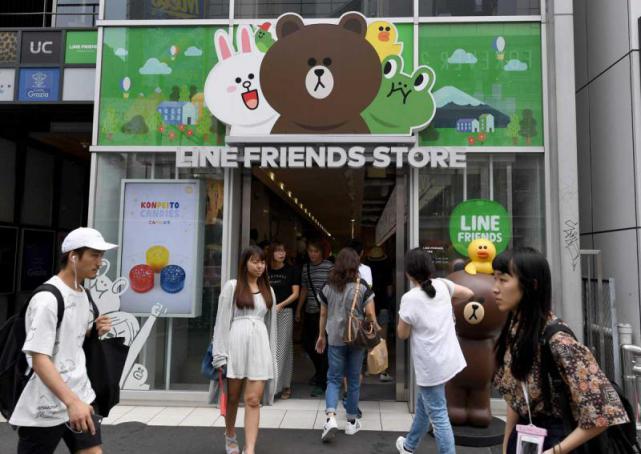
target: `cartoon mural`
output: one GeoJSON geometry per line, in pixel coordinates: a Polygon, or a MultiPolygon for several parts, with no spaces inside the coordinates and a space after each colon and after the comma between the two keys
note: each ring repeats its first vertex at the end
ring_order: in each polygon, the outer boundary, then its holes
{"type": "Polygon", "coordinates": [[[165,311],[164,307],[159,304],[154,305],[149,316],[141,328],[137,318],[129,313],[120,311],[120,297],[129,287],[129,281],[121,276],[113,282],[107,275],[111,265],[108,260],[103,259],[103,264],[96,278],[89,281],[88,289],[101,314],[110,316],[112,323],[112,329],[104,337],[123,337],[125,345],[129,346],[129,351],[120,381],[120,389],[135,390],[149,390],[150,386],[147,382],[148,374],[146,367],[136,361],[149,336],[157,318],[161,316],[165,311]]]}
{"type": "Polygon", "coordinates": [[[378,93],[375,99],[363,112],[363,116],[370,130],[388,134],[410,134],[414,130],[419,130],[426,126],[433,118],[435,111],[435,103],[431,91],[435,81],[435,75],[432,69],[427,66],[418,66],[411,75],[403,72],[403,59],[397,55],[386,57],[383,63],[382,69],[383,79],[378,93]]]}
{"type": "Polygon", "coordinates": [[[306,23],[298,14],[284,14],[275,21],[229,27],[108,28],[105,32],[101,67],[110,69],[101,75],[99,145],[133,146],[137,145],[178,146],[224,145],[225,136],[264,136],[272,134],[372,134],[408,135],[421,130],[420,144],[434,146],[543,146],[540,24],[423,24],[418,27],[418,64],[424,71],[415,68],[414,25],[367,19],[358,12],[349,12],[333,23],[306,23]]]}
{"type": "Polygon", "coordinates": [[[433,93],[436,104],[436,113],[430,127],[420,134],[420,145],[439,146],[543,146],[542,122],[541,39],[540,24],[505,24],[432,24],[419,26],[419,63],[429,64],[435,70],[437,77],[433,93]]]}
{"type": "Polygon", "coordinates": [[[239,48],[239,53],[233,52],[232,41],[225,30],[217,30],[214,39],[218,61],[207,77],[204,90],[206,105],[216,118],[231,127],[230,134],[234,136],[245,135],[265,135],[270,133],[277,118],[277,114],[266,99],[261,89],[261,64],[265,55],[256,49],[250,26],[241,26],[237,28],[236,41],[239,48]]]}
{"type": "Polygon", "coordinates": [[[279,18],[276,27],[277,40],[266,54],[261,70],[261,78],[265,95],[280,116],[271,132],[276,133],[324,134],[339,133],[365,134],[372,133],[361,116],[362,111],[373,101],[379,89],[381,80],[380,61],[375,49],[365,39],[367,24],[364,16],[357,13],[346,13],[340,19],[338,25],[326,24],[305,25],[302,18],[295,14],[285,14],[279,18]]]}

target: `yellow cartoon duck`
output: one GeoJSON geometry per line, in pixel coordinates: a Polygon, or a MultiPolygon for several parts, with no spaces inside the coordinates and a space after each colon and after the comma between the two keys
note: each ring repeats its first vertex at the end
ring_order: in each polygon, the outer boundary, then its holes
{"type": "Polygon", "coordinates": [[[465,267],[465,271],[469,274],[474,275],[478,273],[489,274],[493,274],[492,262],[496,255],[496,249],[493,243],[486,239],[474,239],[468,246],[467,250],[470,261],[465,267]]]}
{"type": "Polygon", "coordinates": [[[366,39],[375,49],[380,58],[381,62],[390,55],[400,55],[404,44],[396,42],[398,34],[395,25],[385,21],[376,21],[371,23],[368,27],[366,35],[366,39]]]}

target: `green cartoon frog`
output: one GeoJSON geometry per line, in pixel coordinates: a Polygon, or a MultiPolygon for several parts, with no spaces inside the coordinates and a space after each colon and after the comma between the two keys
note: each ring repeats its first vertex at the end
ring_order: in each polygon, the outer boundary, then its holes
{"type": "Polygon", "coordinates": [[[377,96],[367,108],[363,111],[362,116],[366,122],[372,134],[411,134],[413,130],[421,129],[431,121],[435,113],[435,102],[431,92],[435,79],[434,71],[430,67],[424,66],[417,67],[411,75],[403,72],[403,58],[394,55],[386,58],[382,64],[383,77],[377,96]]]}

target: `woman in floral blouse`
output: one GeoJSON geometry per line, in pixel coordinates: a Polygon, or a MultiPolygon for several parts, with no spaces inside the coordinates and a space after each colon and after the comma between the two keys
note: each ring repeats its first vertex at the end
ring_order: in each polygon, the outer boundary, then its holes
{"type": "Polygon", "coordinates": [[[557,391],[545,385],[541,370],[541,343],[545,327],[558,320],[551,310],[551,279],[549,265],[542,254],[532,248],[520,248],[504,252],[493,261],[495,281],[494,292],[498,309],[511,312],[496,345],[497,371],[494,378],[494,384],[508,404],[507,419],[503,447],[503,454],[512,454],[516,452],[516,424],[529,424],[528,409],[522,385],[526,386],[533,423],[548,430],[544,446],[544,454],[568,453],[600,434],[609,426],[625,423],[629,420],[620,400],[609,381],[599,367],[589,349],[567,333],[559,332],[552,336],[549,343],[553,361],[569,391],[570,406],[577,426],[571,433],[565,433],[559,399],[557,391]]]}

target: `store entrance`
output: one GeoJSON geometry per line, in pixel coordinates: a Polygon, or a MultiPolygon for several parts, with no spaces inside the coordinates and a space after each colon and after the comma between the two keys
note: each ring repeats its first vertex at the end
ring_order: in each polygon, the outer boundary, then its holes
{"type": "MultiPolygon", "coordinates": [[[[370,376],[364,372],[360,400],[398,400],[397,380],[405,373],[397,374],[397,366],[405,367],[403,358],[397,361],[398,354],[394,332],[394,316],[397,312],[396,269],[397,265],[396,202],[397,170],[393,168],[382,169],[371,167],[357,169],[348,168],[332,169],[252,169],[251,175],[246,174],[244,180],[243,195],[243,230],[249,235],[248,242],[267,248],[274,240],[284,245],[289,263],[304,273],[308,259],[306,248],[310,241],[322,244],[325,258],[332,261],[342,248],[357,240],[363,245],[362,263],[371,267],[378,318],[388,340],[389,368],[386,374],[370,376]]],[[[310,398],[314,387],[310,380],[314,374],[313,363],[303,349],[304,333],[303,323],[295,325],[293,338],[294,348],[294,361],[292,387],[292,398],[310,398]]]]}

